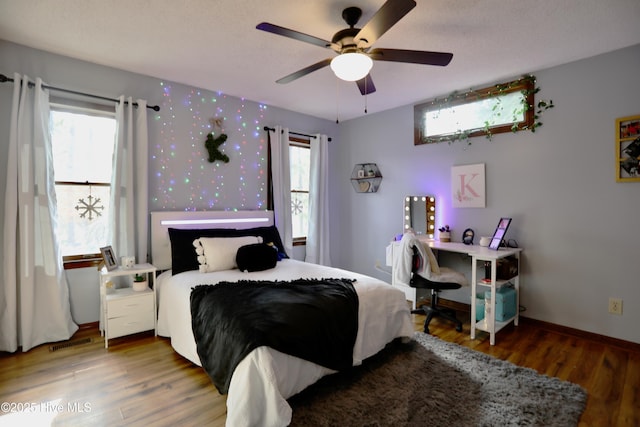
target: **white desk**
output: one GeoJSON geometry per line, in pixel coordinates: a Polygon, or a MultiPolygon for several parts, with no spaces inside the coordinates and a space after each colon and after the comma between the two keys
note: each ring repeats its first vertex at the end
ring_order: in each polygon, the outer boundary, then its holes
{"type": "MultiPolygon", "coordinates": [[[[522,248],[501,248],[497,251],[476,245],[466,245],[462,243],[448,242],[442,242],[422,236],[418,238],[426,245],[434,250],[458,253],[470,256],[472,265],[471,282],[471,328],[470,335],[473,340],[477,329],[490,333],[490,344],[495,345],[495,334],[512,321],[517,327],[519,319],[520,254],[522,248]],[[495,321],[495,312],[496,289],[510,282],[513,282],[516,293],[516,312],[514,316],[503,321],[495,321]],[[492,313],[491,319],[484,319],[476,323],[476,295],[478,286],[488,287],[491,291],[492,313]],[[508,280],[497,280],[497,260],[513,255],[517,259],[518,267],[518,275],[508,280]],[[491,283],[480,282],[484,277],[484,267],[480,270],[482,274],[478,274],[477,263],[487,261],[491,262],[491,283]]],[[[391,249],[387,251],[387,265],[393,265],[393,256],[400,252],[400,242],[392,242],[391,249]]],[[[415,288],[410,288],[408,284],[398,284],[392,282],[392,285],[406,288],[405,293],[412,302],[414,309],[416,303],[415,288]]]]}

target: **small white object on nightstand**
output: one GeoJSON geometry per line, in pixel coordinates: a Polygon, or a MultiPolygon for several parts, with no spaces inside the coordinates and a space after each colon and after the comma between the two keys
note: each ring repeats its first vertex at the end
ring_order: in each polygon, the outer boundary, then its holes
{"type": "Polygon", "coordinates": [[[124,256],[122,257],[121,258],[121,266],[126,269],[131,269],[134,267],[135,263],[135,257],[131,256],[124,256]]]}

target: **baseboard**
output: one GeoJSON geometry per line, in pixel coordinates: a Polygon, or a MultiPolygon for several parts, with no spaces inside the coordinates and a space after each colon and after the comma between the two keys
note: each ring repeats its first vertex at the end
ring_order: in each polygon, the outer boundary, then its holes
{"type": "Polygon", "coordinates": [[[81,330],[88,329],[99,329],[99,321],[95,321],[97,322],[92,322],[81,324],[78,325],[79,329],[83,329],[81,330]]]}
{"type": "Polygon", "coordinates": [[[548,322],[530,318],[524,316],[520,316],[521,321],[524,321],[540,328],[561,334],[572,336],[579,338],[585,339],[604,344],[624,350],[636,352],[640,352],[640,343],[636,343],[599,334],[568,327],[548,322]]]}
{"type": "MultiPolygon", "coordinates": [[[[635,352],[640,352],[640,343],[636,343],[603,335],[577,329],[555,324],[548,322],[530,318],[520,314],[520,321],[530,324],[538,328],[558,333],[605,344],[614,347],[635,352]]],[[[471,309],[470,305],[456,301],[439,298],[438,304],[457,311],[470,313],[471,309]]],[[[426,299],[418,301],[418,306],[423,305],[430,305],[430,301],[426,299]]]]}

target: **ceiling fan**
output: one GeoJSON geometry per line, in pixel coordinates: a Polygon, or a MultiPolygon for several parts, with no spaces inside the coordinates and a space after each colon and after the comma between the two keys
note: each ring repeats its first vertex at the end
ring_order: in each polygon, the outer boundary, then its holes
{"type": "Polygon", "coordinates": [[[362,95],[372,93],[376,90],[369,72],[373,64],[373,60],[443,66],[447,66],[453,57],[452,53],[380,48],[371,49],[374,43],[412,9],[416,6],[416,2],[412,0],[388,0],[361,29],[355,27],[363,13],[359,7],[349,7],[343,10],[342,17],[350,27],[339,31],[333,35],[331,42],[293,30],[269,23],[263,22],[257,25],[257,29],[334,50],[338,55],[332,58],[325,59],[277,80],[277,83],[285,84],[330,65],[337,77],[349,81],[355,81],[362,95]]]}

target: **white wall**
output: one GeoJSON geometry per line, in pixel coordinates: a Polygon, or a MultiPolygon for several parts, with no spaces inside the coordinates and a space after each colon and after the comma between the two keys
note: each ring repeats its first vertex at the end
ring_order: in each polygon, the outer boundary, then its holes
{"type": "MultiPolygon", "coordinates": [[[[634,342],[640,342],[640,266],[639,253],[640,183],[616,183],[615,178],[615,119],[640,113],[640,86],[637,81],[640,68],[640,50],[638,46],[562,66],[536,72],[541,99],[552,99],[556,107],[542,115],[543,126],[536,131],[495,135],[492,141],[475,137],[469,147],[462,143],[413,146],[413,106],[407,106],[341,123],[339,136],[330,148],[334,167],[332,216],[333,260],[343,267],[389,280],[389,276],[374,268],[377,261],[384,263],[385,247],[394,235],[401,232],[403,195],[435,194],[439,209],[438,226],[449,223],[458,242],[464,228],[473,227],[477,236],[491,234],[500,216],[514,217],[507,237],[516,239],[523,249],[522,304],[527,307],[524,316],[634,342]],[[486,208],[453,209],[449,194],[451,165],[486,163],[486,208]],[[354,163],[377,162],[384,177],[379,193],[356,195],[348,181],[354,163]],[[608,297],[623,298],[623,316],[608,314],[608,297]]],[[[450,298],[469,303],[469,289],[463,293],[449,294],[450,298]]],[[[380,87],[375,96],[385,96],[380,87]]]]}

